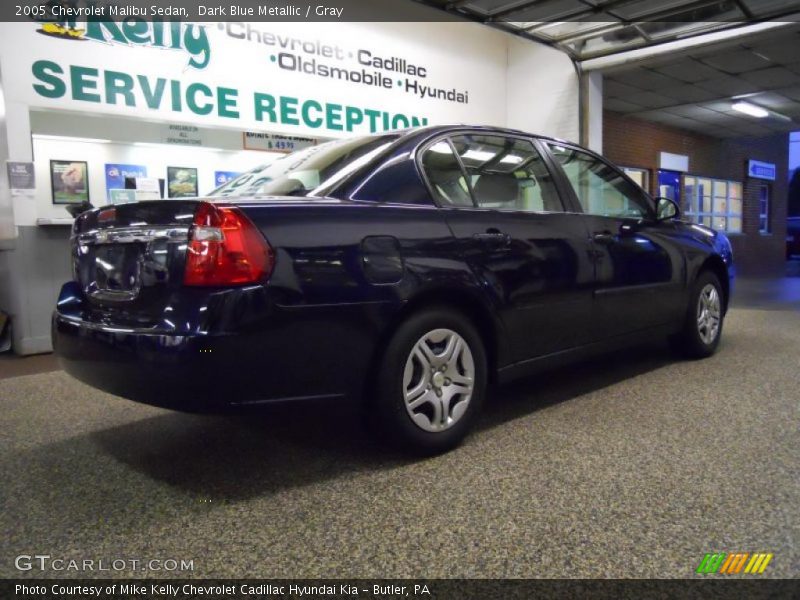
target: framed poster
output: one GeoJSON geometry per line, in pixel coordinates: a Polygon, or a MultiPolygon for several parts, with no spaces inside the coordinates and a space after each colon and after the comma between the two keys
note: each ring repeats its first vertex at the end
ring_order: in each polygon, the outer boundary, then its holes
{"type": "Polygon", "coordinates": [[[113,202],[111,190],[125,190],[125,179],[129,177],[138,178],[143,177],[147,177],[147,167],[142,165],[120,164],[105,164],[105,173],[107,196],[108,200],[113,202]]]}
{"type": "Polygon", "coordinates": [[[176,167],[167,167],[167,194],[168,198],[189,198],[198,196],[198,172],[196,168],[176,167]]]}
{"type": "Polygon", "coordinates": [[[88,172],[88,166],[86,162],[82,161],[50,160],[50,172],[52,188],[52,204],[78,204],[89,201],[88,172]]]}

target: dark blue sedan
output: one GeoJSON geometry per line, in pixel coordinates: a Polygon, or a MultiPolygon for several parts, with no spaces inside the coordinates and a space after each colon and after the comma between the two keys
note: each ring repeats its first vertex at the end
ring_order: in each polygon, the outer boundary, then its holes
{"type": "Polygon", "coordinates": [[[74,278],[63,287],[53,319],[54,346],[66,370],[87,384],[133,400],[186,411],[205,411],[277,401],[357,398],[373,423],[404,448],[426,452],[444,451],[459,442],[473,424],[489,381],[503,382],[546,366],[663,335],[690,357],[706,357],[717,349],[730,294],[733,271],[731,248],[724,234],[678,220],[678,207],[666,199],[655,200],[601,156],[573,144],[510,130],[463,126],[422,128],[330,142],[294,153],[224,184],[207,199],[155,201],[104,207],[86,212],[75,220],[72,239],[74,278]]]}

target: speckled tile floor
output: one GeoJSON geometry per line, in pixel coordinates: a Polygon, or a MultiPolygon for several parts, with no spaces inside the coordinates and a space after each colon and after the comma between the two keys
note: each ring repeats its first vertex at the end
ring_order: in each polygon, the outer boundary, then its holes
{"type": "Polygon", "coordinates": [[[703,362],[676,362],[662,345],[629,351],[539,376],[493,392],[477,432],[452,454],[415,461],[387,452],[360,433],[351,415],[331,407],[280,407],[246,417],[204,417],[184,415],[143,406],[97,392],[59,372],[0,379],[0,577],[15,577],[14,556],[39,552],[65,558],[193,558],[196,577],[691,577],[705,551],[771,551],[775,556],[765,575],[798,578],[800,569],[800,312],[737,309],[731,311],[719,354],[703,362]]]}

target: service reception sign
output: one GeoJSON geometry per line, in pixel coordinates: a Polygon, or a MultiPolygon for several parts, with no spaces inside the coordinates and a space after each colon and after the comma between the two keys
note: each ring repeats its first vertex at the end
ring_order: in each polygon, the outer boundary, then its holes
{"type": "Polygon", "coordinates": [[[58,23],[0,23],[0,52],[4,87],[10,100],[36,107],[108,113],[211,126],[225,126],[245,131],[269,131],[313,137],[335,137],[429,124],[459,122],[505,124],[506,35],[471,23],[307,23],[244,22],[196,23],[133,17],[115,21],[87,19],[58,23]]]}

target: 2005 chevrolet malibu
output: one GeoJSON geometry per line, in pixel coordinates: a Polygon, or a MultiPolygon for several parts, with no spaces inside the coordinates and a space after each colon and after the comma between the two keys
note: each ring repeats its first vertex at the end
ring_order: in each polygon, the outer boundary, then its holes
{"type": "Polygon", "coordinates": [[[332,142],[302,150],[244,174],[214,191],[208,199],[141,202],[91,210],[76,218],[72,236],[74,279],[63,286],[53,320],[54,346],[68,373],[93,386],[136,401],[182,410],[203,411],[275,401],[358,398],[373,422],[406,449],[429,452],[446,450],[462,439],[474,421],[489,381],[503,382],[542,367],[662,335],[692,358],[712,355],[719,343],[733,278],[732,249],[724,234],[680,220],[678,207],[668,199],[655,200],[601,156],[570,143],[508,130],[464,126],[414,129],[332,142]]]}

